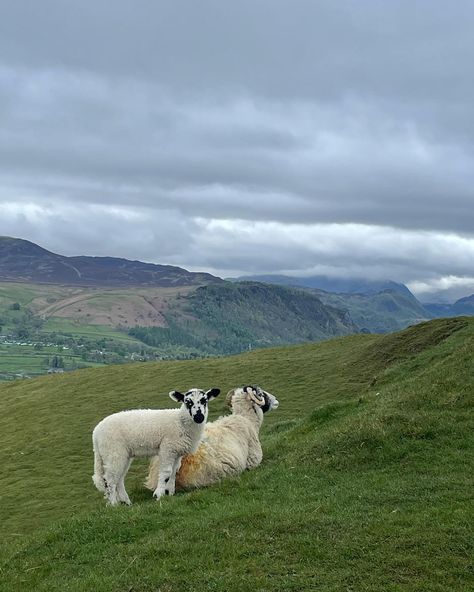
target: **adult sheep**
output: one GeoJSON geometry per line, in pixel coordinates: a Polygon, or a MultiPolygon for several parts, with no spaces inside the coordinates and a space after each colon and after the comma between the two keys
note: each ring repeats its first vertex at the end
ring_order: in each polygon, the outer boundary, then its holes
{"type": "Polygon", "coordinates": [[[178,391],[172,391],[168,394],[174,401],[182,403],[180,409],[140,409],[124,411],[107,416],[95,428],[93,432],[94,464],[93,481],[98,490],[103,492],[111,506],[122,502],[132,504],[125,489],[124,480],[133,458],[158,456],[160,460],[160,469],[153,495],[158,498],[165,494],[173,495],[175,490],[175,477],[183,455],[197,451],[208,415],[208,402],[220,393],[220,389],[214,388],[205,392],[200,389],[194,388],[183,394],[178,391]]]}
{"type": "MultiPolygon", "coordinates": [[[[215,483],[227,477],[237,476],[246,469],[251,469],[259,465],[262,459],[262,450],[259,438],[259,432],[265,411],[278,408],[279,402],[273,395],[256,386],[246,386],[233,389],[227,394],[226,401],[232,410],[231,414],[206,425],[202,442],[195,453],[184,456],[176,476],[176,490],[186,490],[202,487],[215,483]]],[[[152,490],[156,488],[159,476],[161,459],[155,456],[150,462],[149,474],[145,486],[152,490]]]]}

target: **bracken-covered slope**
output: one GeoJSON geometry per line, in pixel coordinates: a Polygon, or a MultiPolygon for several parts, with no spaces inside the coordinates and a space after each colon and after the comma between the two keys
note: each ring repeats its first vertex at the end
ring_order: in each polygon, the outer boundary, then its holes
{"type": "MultiPolygon", "coordinates": [[[[24,381],[0,388],[0,442],[2,474],[0,517],[4,534],[0,570],[3,590],[133,592],[225,590],[231,592],[289,590],[389,592],[464,592],[472,588],[472,468],[474,460],[473,427],[474,321],[466,317],[428,322],[388,336],[356,335],[315,344],[257,351],[230,358],[116,367],[24,381]],[[135,506],[107,509],[90,480],[92,470],[91,429],[103,416],[123,408],[171,405],[166,392],[173,388],[220,386],[224,390],[248,382],[259,383],[279,397],[281,408],[267,415],[262,433],[264,462],[255,470],[210,488],[154,502],[142,485],[147,465],[137,462],[126,483],[135,506]]],[[[219,397],[211,410],[214,418],[225,409],[219,397]]]]}
{"type": "Polygon", "coordinates": [[[111,257],[67,257],[50,252],[29,241],[10,237],[0,237],[0,280],[5,280],[88,286],[157,286],[164,287],[198,285],[222,281],[221,279],[206,273],[193,273],[181,268],[167,265],[159,265],[111,257]]]}

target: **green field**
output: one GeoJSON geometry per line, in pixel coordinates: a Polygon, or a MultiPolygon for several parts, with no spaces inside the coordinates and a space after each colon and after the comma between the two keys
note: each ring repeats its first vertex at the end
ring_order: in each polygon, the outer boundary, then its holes
{"type": "Polygon", "coordinates": [[[47,333],[57,333],[70,334],[76,336],[92,337],[97,339],[108,338],[118,341],[122,341],[126,343],[137,343],[138,341],[124,332],[116,330],[111,327],[102,325],[90,325],[72,321],[67,319],[53,318],[47,320],[44,326],[44,331],[47,333]]]}
{"type": "MultiPolygon", "coordinates": [[[[76,319],[71,319],[52,316],[48,317],[40,314],[41,310],[82,293],[85,289],[60,286],[2,282],[0,286],[0,360],[0,380],[12,380],[17,378],[38,376],[46,373],[51,366],[50,362],[53,356],[60,356],[66,370],[84,366],[95,367],[105,365],[99,360],[82,359],[80,348],[73,350],[71,341],[86,344],[89,351],[94,349],[112,352],[123,346],[127,350],[131,345],[134,350],[143,349],[143,343],[114,327],[100,324],[88,324],[76,319]],[[27,329],[26,337],[16,335],[20,326],[27,329]],[[70,346],[63,349],[64,341],[70,346]]],[[[116,296],[115,292],[111,295],[107,293],[95,297],[100,301],[113,303],[116,296]]]]}
{"type": "MultiPolygon", "coordinates": [[[[394,334],[350,336],[320,343],[257,351],[228,358],[106,367],[0,385],[0,442],[2,474],[0,513],[3,535],[0,581],[4,590],[128,592],[275,591],[466,592],[474,589],[473,543],[474,389],[474,319],[460,318],[427,322],[394,334]],[[91,430],[103,416],[125,408],[172,405],[166,394],[172,388],[219,386],[223,390],[254,381],[278,396],[281,408],[268,414],[261,434],[265,460],[257,469],[208,489],[179,495],[156,502],[142,485],[147,463],[135,463],[126,484],[134,507],[108,508],[91,483],[92,463],[91,430]]],[[[211,409],[214,418],[225,410],[220,396],[211,409]]]]}

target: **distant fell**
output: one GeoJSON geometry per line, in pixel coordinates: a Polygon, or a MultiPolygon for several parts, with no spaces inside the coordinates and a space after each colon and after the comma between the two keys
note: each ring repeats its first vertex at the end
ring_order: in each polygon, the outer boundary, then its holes
{"type": "Polygon", "coordinates": [[[0,280],[36,282],[71,285],[94,286],[121,286],[125,287],[140,286],[160,287],[189,286],[223,282],[220,278],[207,273],[194,273],[175,266],[147,263],[112,257],[99,257],[81,256],[67,257],[49,251],[27,240],[9,237],[0,237],[0,280]]]}
{"type": "Polygon", "coordinates": [[[386,289],[376,293],[332,293],[319,290],[313,290],[324,304],[346,310],[350,313],[351,318],[363,332],[383,333],[400,330],[406,327],[429,319],[430,315],[411,293],[409,290],[386,289]]]}
{"type": "Polygon", "coordinates": [[[432,303],[424,304],[424,308],[427,310],[432,318],[449,317],[459,316],[461,315],[474,316],[474,294],[471,295],[458,300],[452,304],[432,303]]]}
{"type": "Polygon", "coordinates": [[[410,291],[404,284],[395,282],[390,280],[373,280],[361,278],[333,278],[328,276],[320,275],[305,277],[294,277],[283,275],[277,275],[270,274],[266,275],[244,276],[237,278],[237,281],[255,281],[281,285],[312,288],[336,293],[365,294],[375,294],[384,290],[393,290],[415,298],[410,291]]]}
{"type": "Polygon", "coordinates": [[[168,327],[137,327],[130,330],[130,334],[156,348],[170,343],[177,347],[190,347],[210,355],[237,353],[244,350],[270,346],[323,340],[333,337],[360,332],[347,311],[322,302],[318,295],[307,290],[252,282],[224,282],[200,287],[174,301],[172,305],[163,313],[168,327]]]}

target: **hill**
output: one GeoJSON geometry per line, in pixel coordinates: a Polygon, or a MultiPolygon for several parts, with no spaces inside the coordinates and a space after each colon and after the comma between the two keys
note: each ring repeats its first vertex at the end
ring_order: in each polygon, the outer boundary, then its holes
{"type": "Polygon", "coordinates": [[[408,296],[414,296],[404,284],[395,282],[391,280],[372,280],[364,278],[334,278],[322,275],[303,277],[297,277],[267,274],[268,275],[241,276],[235,281],[255,281],[273,284],[301,287],[313,288],[327,292],[339,293],[372,295],[382,291],[388,290],[397,291],[408,296]]]}
{"type": "MultiPolygon", "coordinates": [[[[121,366],[24,381],[0,387],[0,449],[3,480],[0,513],[4,535],[0,571],[4,590],[63,591],[181,591],[224,590],[231,592],[286,590],[353,590],[370,592],[467,591],[472,585],[472,464],[474,460],[473,375],[474,319],[460,318],[432,321],[389,335],[353,335],[316,344],[261,350],[231,358],[121,366]],[[131,508],[106,508],[91,483],[92,461],[90,430],[104,415],[128,407],[162,406],[171,402],[164,393],[173,388],[215,385],[225,389],[247,382],[258,382],[277,395],[282,405],[267,417],[262,433],[264,457],[262,467],[214,487],[154,502],[142,486],[145,464],[137,462],[126,485],[135,505],[131,508]]],[[[224,410],[218,398],[212,416],[224,410]]]]}
{"type": "MultiPolygon", "coordinates": [[[[295,286],[312,290],[324,304],[347,311],[353,321],[360,330],[379,333],[400,330],[410,325],[442,315],[436,315],[429,313],[404,284],[397,283],[389,280],[381,281],[347,278],[330,278],[325,276],[299,277],[294,277],[274,275],[254,276],[255,281],[260,281],[275,285],[295,286]]],[[[459,311],[458,315],[471,313],[459,311]]]]}
{"type": "Polygon", "coordinates": [[[324,304],[347,310],[353,320],[360,330],[378,333],[382,333],[399,330],[411,325],[431,318],[425,309],[409,291],[387,289],[379,292],[367,294],[351,293],[328,293],[317,289],[316,293],[324,304]]]}
{"type": "Polygon", "coordinates": [[[67,257],[53,253],[27,240],[9,237],[0,237],[0,280],[22,281],[85,286],[145,286],[168,287],[197,285],[222,281],[221,279],[206,273],[194,273],[175,266],[153,264],[112,257],[89,257],[83,256],[67,257]]]}
{"type": "Polygon", "coordinates": [[[168,328],[131,329],[130,334],[155,347],[168,343],[191,346],[202,353],[215,354],[237,353],[246,349],[319,340],[358,332],[358,328],[353,322],[348,313],[333,306],[323,304],[318,296],[302,290],[251,282],[233,283],[225,282],[221,284],[203,286],[175,301],[164,313],[168,328]]]}
{"type": "Polygon", "coordinates": [[[0,378],[10,379],[20,375],[32,376],[49,371],[51,358],[60,351],[65,370],[98,363],[119,363],[137,359],[156,359],[191,358],[240,352],[251,348],[324,339],[358,331],[348,314],[334,307],[324,305],[317,295],[289,288],[251,283],[234,284],[225,281],[205,286],[112,288],[106,287],[0,282],[0,378]]]}
{"type": "Polygon", "coordinates": [[[463,315],[474,316],[474,293],[472,295],[462,298],[451,304],[430,303],[424,304],[424,307],[428,312],[432,318],[449,317],[463,315]]]}

